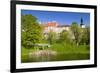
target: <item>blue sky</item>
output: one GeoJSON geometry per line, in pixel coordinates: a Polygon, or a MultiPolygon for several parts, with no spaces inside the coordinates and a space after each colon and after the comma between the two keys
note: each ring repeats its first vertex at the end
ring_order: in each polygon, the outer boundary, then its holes
{"type": "Polygon", "coordinates": [[[90,13],[86,13],[72,12],[62,12],[50,11],[46,11],[32,10],[21,10],[21,14],[25,15],[26,14],[31,14],[37,18],[39,22],[45,23],[48,22],[56,21],[58,24],[63,25],[71,25],[73,21],[74,22],[77,22],[79,25],[80,23],[81,18],[83,18],[83,23],[86,25],[90,25],[90,13]]]}

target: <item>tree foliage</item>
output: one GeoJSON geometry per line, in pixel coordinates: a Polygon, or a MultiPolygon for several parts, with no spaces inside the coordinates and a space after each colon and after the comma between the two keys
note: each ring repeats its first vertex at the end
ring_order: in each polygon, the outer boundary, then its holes
{"type": "Polygon", "coordinates": [[[22,45],[28,47],[29,49],[29,45],[35,44],[36,43],[40,43],[42,39],[42,28],[37,21],[37,18],[33,16],[28,14],[29,15],[22,15],[21,18],[21,35],[22,41],[22,45]]]}
{"type": "Polygon", "coordinates": [[[78,46],[81,40],[82,34],[81,36],[82,32],[81,29],[76,22],[73,22],[71,26],[71,30],[72,32],[74,37],[74,41],[75,41],[78,46]]]}
{"type": "Polygon", "coordinates": [[[87,27],[83,29],[82,32],[82,38],[80,43],[82,44],[86,44],[89,45],[90,43],[90,29],[91,28],[87,27]]]}
{"type": "Polygon", "coordinates": [[[53,44],[55,42],[56,38],[56,33],[51,30],[50,31],[48,34],[48,38],[47,39],[50,44],[53,44]]]}
{"type": "Polygon", "coordinates": [[[59,38],[60,42],[62,42],[66,43],[70,42],[70,40],[69,35],[67,30],[63,30],[60,34],[59,38]]]}

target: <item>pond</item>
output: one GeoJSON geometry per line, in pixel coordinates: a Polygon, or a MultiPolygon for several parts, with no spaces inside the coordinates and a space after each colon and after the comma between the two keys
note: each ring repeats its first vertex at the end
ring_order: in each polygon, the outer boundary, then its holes
{"type": "Polygon", "coordinates": [[[28,53],[24,59],[22,59],[22,63],[35,62],[43,62],[56,61],[63,61],[76,60],[85,60],[90,59],[90,54],[88,53],[71,53],[67,54],[63,53],[64,54],[57,54],[56,52],[52,52],[52,54],[50,50],[50,52],[44,51],[40,51],[40,53],[39,51],[37,55],[37,53],[33,53],[32,55],[32,52],[30,56],[28,53]],[[41,54],[41,52],[42,52],[42,53],[41,54]]]}

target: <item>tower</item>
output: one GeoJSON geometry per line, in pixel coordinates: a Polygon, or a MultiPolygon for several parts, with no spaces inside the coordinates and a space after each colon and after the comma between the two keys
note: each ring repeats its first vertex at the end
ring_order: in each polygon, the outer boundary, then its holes
{"type": "Polygon", "coordinates": [[[83,18],[81,18],[80,25],[81,28],[85,28],[85,24],[83,22],[83,18]]]}

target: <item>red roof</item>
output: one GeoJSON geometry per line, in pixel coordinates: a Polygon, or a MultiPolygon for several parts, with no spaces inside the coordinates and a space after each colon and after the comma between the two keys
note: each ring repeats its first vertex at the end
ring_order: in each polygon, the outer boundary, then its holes
{"type": "Polygon", "coordinates": [[[51,26],[56,27],[57,25],[57,23],[55,22],[48,22],[46,26],[46,27],[50,27],[51,26]]]}

